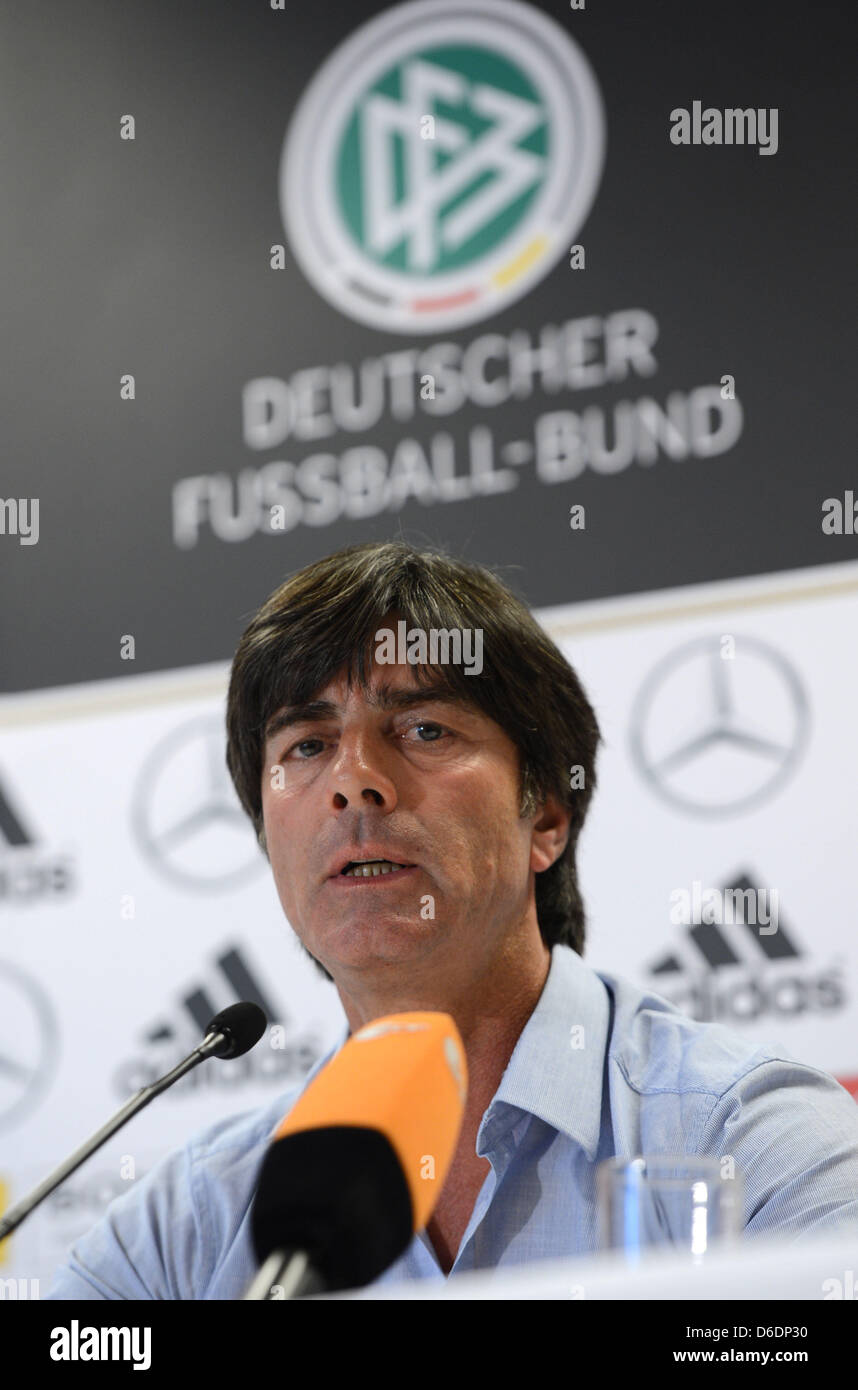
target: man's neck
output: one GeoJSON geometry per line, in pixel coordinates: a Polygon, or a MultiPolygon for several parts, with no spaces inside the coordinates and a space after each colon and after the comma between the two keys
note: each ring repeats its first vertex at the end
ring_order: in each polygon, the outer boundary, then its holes
{"type": "Polygon", "coordinates": [[[495,964],[491,971],[470,981],[466,987],[446,988],[415,990],[412,981],[407,982],[399,999],[387,989],[381,1003],[372,993],[359,998],[338,989],[352,1034],[368,1022],[393,1013],[426,1010],[447,1012],[452,1016],[459,1030],[466,1053],[469,1083],[468,1096],[462,1130],[462,1142],[470,1145],[471,1155],[482,1115],[496,1092],[519,1037],[536,1006],[546,983],[552,956],[540,939],[538,948],[495,964]]]}

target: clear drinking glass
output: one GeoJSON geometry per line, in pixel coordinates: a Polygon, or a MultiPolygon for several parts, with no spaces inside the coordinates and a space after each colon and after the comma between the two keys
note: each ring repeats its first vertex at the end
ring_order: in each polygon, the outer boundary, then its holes
{"type": "Polygon", "coordinates": [[[683,1155],[654,1157],[614,1158],[603,1161],[597,1168],[597,1188],[600,1249],[624,1251],[632,1263],[641,1258],[649,1247],[672,1246],[687,1253],[693,1263],[699,1263],[710,1249],[737,1238],[743,1227],[743,1186],[740,1174],[731,1175],[732,1161],[683,1155]]]}

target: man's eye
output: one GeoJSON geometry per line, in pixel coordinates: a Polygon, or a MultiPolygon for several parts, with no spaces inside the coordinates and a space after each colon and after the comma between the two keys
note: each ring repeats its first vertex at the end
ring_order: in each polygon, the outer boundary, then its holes
{"type": "MultiPolygon", "coordinates": [[[[309,738],[300,741],[294,745],[287,752],[284,757],[289,755],[294,751],[305,747],[309,744],[317,744],[321,743],[321,740],[316,738],[309,738]]],[[[302,757],[301,760],[307,760],[302,757]]]]}
{"type": "MultiPolygon", "coordinates": [[[[435,730],[439,735],[444,733],[445,731],[442,726],[436,723],[428,721],[421,721],[417,724],[410,726],[414,729],[424,729],[435,730]]],[[[437,741],[437,739],[430,739],[431,742],[437,741]]],[[[420,741],[425,741],[421,739],[420,741]]]]}

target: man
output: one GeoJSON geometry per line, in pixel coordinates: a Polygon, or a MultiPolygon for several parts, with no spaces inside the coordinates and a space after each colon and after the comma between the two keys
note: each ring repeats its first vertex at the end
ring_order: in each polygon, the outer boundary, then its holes
{"type": "MultiPolygon", "coordinates": [[[[470,1085],[460,1141],[433,1218],[382,1280],[422,1278],[592,1251],[597,1247],[595,1169],[611,1155],[695,1155],[729,1159],[745,1180],[745,1234],[791,1237],[858,1227],[858,1108],[829,1074],[715,1025],[693,1022],[661,998],[583,964],[584,914],[576,873],[575,850],[595,783],[598,724],[574,671],[522,603],[489,571],[396,542],[350,547],[300,571],[272,595],[244,632],[233,662],[227,708],[228,767],[271,866],[283,911],[305,949],[336,985],[348,1025],[337,1045],[369,1020],[407,1010],[442,1010],[454,1016],[466,1048],[470,1085]]],[[[300,1087],[261,1110],[215,1124],[154,1169],[74,1248],[48,1296],[56,1298],[237,1298],[255,1273],[248,1218],[257,1174],[272,1130],[300,1093],[300,1087]]]]}

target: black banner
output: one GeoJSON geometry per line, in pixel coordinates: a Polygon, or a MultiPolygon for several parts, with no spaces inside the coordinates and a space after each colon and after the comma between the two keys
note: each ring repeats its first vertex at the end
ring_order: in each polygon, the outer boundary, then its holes
{"type": "Polygon", "coordinates": [[[396,535],[504,567],[528,600],[539,606],[854,559],[851,313],[855,201],[850,138],[852,6],[730,1],[704,8],[679,0],[534,4],[527,0],[442,0],[393,7],[319,0],[311,6],[157,0],[7,4],[0,19],[4,287],[3,464],[0,492],[0,691],[12,692],[227,659],[249,615],[287,572],[344,545],[396,535]]]}

